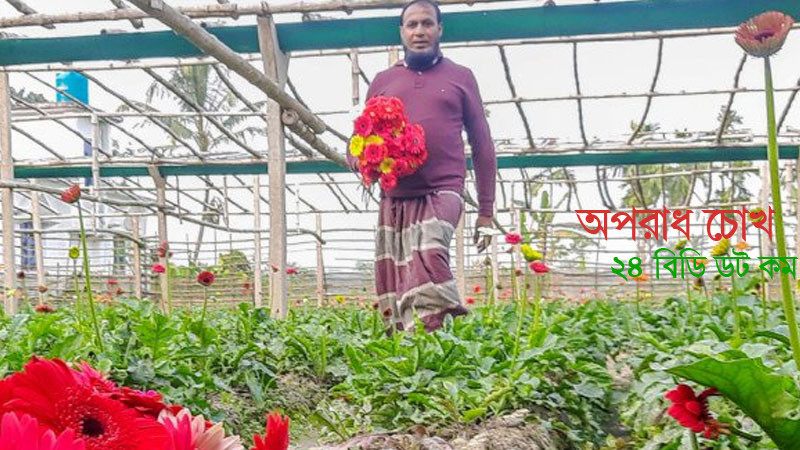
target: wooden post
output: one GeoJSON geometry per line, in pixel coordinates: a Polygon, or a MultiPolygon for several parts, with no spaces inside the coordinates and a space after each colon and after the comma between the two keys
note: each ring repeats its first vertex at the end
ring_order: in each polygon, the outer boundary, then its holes
{"type": "Polygon", "coordinates": [[[263,307],[262,294],[262,250],[261,246],[262,242],[261,223],[261,184],[260,175],[253,176],[253,186],[254,202],[253,207],[255,236],[254,259],[254,277],[253,281],[254,307],[263,307]]]}
{"type": "MultiPolygon", "coordinates": [[[[4,281],[3,297],[4,301],[4,311],[6,315],[16,315],[16,304],[15,297],[11,292],[15,287],[15,274],[14,230],[13,189],[3,187],[1,196],[2,206],[3,259],[4,281]]],[[[10,90],[8,73],[3,71],[0,76],[0,178],[4,181],[13,181],[14,177],[13,164],[11,149],[11,123],[10,90]]]]}
{"type": "MultiPolygon", "coordinates": [[[[92,182],[90,192],[94,196],[98,197],[100,190],[100,176],[99,157],[101,142],[101,135],[97,114],[92,114],[91,119],[92,136],[91,141],[92,154],[91,157],[92,182]]],[[[99,204],[99,202],[92,202],[92,229],[96,237],[97,235],[97,219],[99,204]]]]}
{"type": "MultiPolygon", "coordinates": [[[[316,246],[316,264],[317,262],[316,277],[317,305],[321,308],[324,304],[325,294],[326,289],[325,284],[325,278],[322,243],[317,239],[316,246]]],[[[317,234],[321,239],[322,233],[322,216],[318,212],[316,215],[316,230],[317,234]]]]}
{"type": "MultiPolygon", "coordinates": [[[[142,276],[141,253],[141,249],[138,243],[134,243],[133,252],[133,288],[135,297],[140,300],[142,299],[142,276]]],[[[132,235],[137,242],[140,238],[139,221],[137,216],[130,216],[131,221],[132,235]]]]}
{"type": "Polygon", "coordinates": [[[351,65],[351,83],[352,105],[360,105],[360,72],[358,56],[359,56],[358,49],[351,49],[350,53],[351,65]]]}
{"type": "MultiPolygon", "coordinates": [[[[286,236],[286,209],[285,186],[286,165],[285,156],[285,139],[281,117],[281,107],[269,97],[267,101],[268,157],[270,220],[269,261],[271,267],[270,280],[271,316],[275,318],[285,318],[288,311],[288,288],[286,270],[287,263],[286,256],[287,241],[286,236]]],[[[259,44],[265,73],[270,80],[276,83],[282,88],[285,84],[288,70],[288,58],[280,49],[274,22],[272,16],[258,16],[257,21],[259,44]]]]}
{"type": "MultiPolygon", "coordinates": [[[[45,271],[43,257],[43,250],[42,245],[40,207],[39,192],[35,190],[31,192],[31,210],[34,239],[34,243],[36,267],[37,289],[41,286],[46,286],[45,271]]],[[[46,292],[39,292],[39,305],[44,304],[47,294],[46,292]]],[[[31,180],[32,184],[36,184],[36,180],[31,180]]]]}
{"type": "Polygon", "coordinates": [[[462,213],[455,231],[456,257],[456,279],[459,298],[465,302],[466,294],[465,258],[465,240],[464,231],[466,216],[464,209],[462,213]]]}
{"type": "MultiPolygon", "coordinates": [[[[148,172],[153,179],[156,187],[156,199],[158,207],[157,215],[159,244],[162,242],[168,242],[167,222],[165,210],[166,204],[166,192],[165,194],[166,184],[165,180],[161,175],[157,167],[153,165],[148,166],[148,172]]],[[[168,273],[167,260],[166,255],[159,258],[159,263],[165,267],[166,271],[159,275],[161,290],[160,304],[162,311],[167,312],[168,280],[168,273]]]]}
{"type": "Polygon", "coordinates": [[[389,49],[388,56],[388,64],[390,67],[397,63],[399,60],[399,50],[397,47],[393,47],[389,49]]]}

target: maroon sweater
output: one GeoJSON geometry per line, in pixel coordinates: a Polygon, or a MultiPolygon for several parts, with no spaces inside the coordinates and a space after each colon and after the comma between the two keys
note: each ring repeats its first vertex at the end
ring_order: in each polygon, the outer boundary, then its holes
{"type": "Polygon", "coordinates": [[[476,80],[470,69],[459,65],[447,58],[440,58],[437,63],[425,71],[417,72],[404,66],[402,61],[377,75],[369,87],[367,99],[376,96],[393,96],[403,100],[406,114],[411,122],[421,124],[425,131],[428,160],[413,174],[399,179],[397,187],[388,193],[389,197],[411,197],[422,196],[440,190],[450,190],[464,194],[466,162],[462,131],[466,129],[471,149],[479,206],[478,213],[482,216],[492,216],[495,195],[496,159],[493,143],[476,80]]]}

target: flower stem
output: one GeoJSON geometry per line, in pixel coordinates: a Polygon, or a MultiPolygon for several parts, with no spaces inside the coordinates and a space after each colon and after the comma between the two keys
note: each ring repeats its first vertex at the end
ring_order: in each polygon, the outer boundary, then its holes
{"type": "Polygon", "coordinates": [[[687,306],[688,314],[688,323],[691,328],[693,321],[693,302],[691,293],[691,289],[689,281],[686,281],[687,306]]]}
{"type": "Polygon", "coordinates": [[[738,344],[741,343],[741,315],[739,305],[738,292],[735,278],[735,274],[731,279],[731,294],[730,298],[733,306],[734,316],[734,339],[737,344],[734,348],[738,347],[738,344]]]}
{"type": "Polygon", "coordinates": [[[690,440],[691,444],[693,450],[699,450],[699,445],[695,433],[690,430],[687,430],[690,436],[690,440]]]}
{"type": "MultiPolygon", "coordinates": [[[[764,57],[765,67],[765,83],[767,114],[768,136],[768,155],[770,174],[772,198],[775,214],[775,228],[778,256],[784,259],[787,255],[784,228],[779,175],[777,137],[772,78],[770,60],[764,57]]],[[[796,315],[791,285],[788,273],[781,271],[781,284],[784,312],[786,317],[793,356],[796,366],[800,371],[800,336],[798,332],[796,315]]]]}
{"type": "Polygon", "coordinates": [[[208,288],[204,286],[203,290],[204,294],[203,308],[201,314],[201,343],[205,346],[205,318],[207,309],[208,297],[208,288]]]}
{"type": "Polygon", "coordinates": [[[165,278],[164,276],[166,286],[167,304],[167,312],[169,315],[172,311],[172,303],[170,283],[170,279],[169,252],[167,251],[164,257],[165,259],[165,278]]]}
{"type": "Polygon", "coordinates": [[[735,427],[731,427],[730,429],[732,434],[749,440],[753,442],[758,442],[762,440],[762,436],[756,435],[751,434],[739,429],[735,427]]]}
{"type": "Polygon", "coordinates": [[[86,236],[82,212],[82,209],[79,202],[77,206],[79,217],[79,221],[80,239],[82,247],[82,251],[83,267],[85,279],[85,286],[91,317],[95,331],[97,343],[100,350],[104,352],[104,349],[98,320],[97,319],[92,291],[89,268],[88,251],[87,247],[86,236]]]}

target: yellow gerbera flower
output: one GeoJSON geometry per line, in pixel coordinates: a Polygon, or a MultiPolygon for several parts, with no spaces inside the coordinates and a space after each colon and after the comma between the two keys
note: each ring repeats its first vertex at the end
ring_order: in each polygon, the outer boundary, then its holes
{"type": "Polygon", "coordinates": [[[356,135],[351,138],[349,145],[349,149],[351,154],[355,157],[359,157],[363,151],[365,146],[365,140],[361,135],[356,135]]]}
{"type": "Polygon", "coordinates": [[[391,173],[393,169],[394,162],[393,158],[386,157],[381,163],[379,169],[382,173],[387,174],[391,173]]]}
{"type": "Polygon", "coordinates": [[[384,140],[381,136],[377,135],[370,135],[370,136],[366,138],[365,145],[376,144],[376,145],[380,145],[384,143],[384,140]]]}
{"type": "Polygon", "coordinates": [[[713,247],[711,251],[711,255],[715,257],[726,255],[730,249],[730,241],[727,239],[722,239],[713,247]]]}

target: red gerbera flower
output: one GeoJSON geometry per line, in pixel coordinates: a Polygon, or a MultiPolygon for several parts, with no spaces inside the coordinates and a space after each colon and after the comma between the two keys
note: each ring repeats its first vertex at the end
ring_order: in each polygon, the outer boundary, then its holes
{"type": "Polygon", "coordinates": [[[521,235],[517,233],[509,233],[505,235],[505,240],[507,244],[515,245],[521,243],[522,239],[521,235]]]}
{"type": "Polygon", "coordinates": [[[385,174],[381,175],[380,179],[380,183],[381,187],[384,191],[389,191],[393,189],[397,186],[397,176],[392,173],[388,173],[390,174],[385,174]]]}
{"type": "Polygon", "coordinates": [[[372,132],[373,125],[371,118],[367,115],[361,115],[355,120],[354,125],[354,129],[357,134],[365,138],[369,136],[372,132]]]}
{"type": "Polygon", "coordinates": [[[482,292],[482,287],[479,285],[475,285],[473,289],[473,292],[477,294],[482,292]]]}
{"type": "Polygon", "coordinates": [[[93,368],[89,363],[83,361],[77,365],[77,370],[74,371],[76,378],[89,385],[94,388],[98,392],[104,394],[116,393],[118,390],[117,384],[113,381],[108,379],[105,374],[93,368]]]}
{"type": "Polygon", "coordinates": [[[121,402],[130,408],[134,409],[142,415],[157,418],[160,412],[167,408],[163,401],[163,396],[152,390],[145,392],[126,387],[122,387],[119,391],[113,393],[110,397],[121,402]]]}
{"type": "Polygon", "coordinates": [[[727,424],[722,424],[713,419],[708,409],[708,397],[719,394],[715,388],[706,389],[698,397],[688,385],[680,384],[677,388],[668,392],[665,397],[670,400],[673,404],[668,410],[668,414],[677,420],[681,426],[688,428],[695,433],[703,432],[705,438],[716,439],[721,434],[728,434],[727,424]]]}
{"type": "Polygon", "coordinates": [[[299,273],[298,269],[297,269],[293,267],[287,267],[286,272],[289,275],[295,275],[299,273]]]}
{"type": "Polygon", "coordinates": [[[119,284],[117,280],[113,278],[107,280],[107,284],[110,286],[116,286],[119,284]]]}
{"type": "Polygon", "coordinates": [[[386,144],[367,144],[364,151],[364,156],[367,162],[371,164],[378,164],[385,159],[388,155],[388,150],[386,144]]]}
{"type": "Polygon", "coordinates": [[[56,312],[54,308],[48,305],[42,304],[44,305],[37,305],[34,310],[38,313],[51,313],[56,312]]]}
{"type": "Polygon", "coordinates": [[[36,419],[28,415],[18,415],[14,413],[5,413],[0,421],[0,450],[85,450],[85,443],[76,437],[72,430],[66,430],[57,436],[53,431],[39,425],[36,419]]]}
{"type": "Polygon", "coordinates": [[[48,287],[43,285],[39,285],[41,286],[38,286],[38,290],[40,293],[44,293],[48,291],[48,287]]]}
{"type": "Polygon", "coordinates": [[[197,278],[197,282],[202,285],[207,287],[213,284],[217,276],[213,272],[207,271],[203,271],[198,274],[197,278]]]}
{"type": "Polygon", "coordinates": [[[255,447],[250,450],[284,450],[288,449],[289,441],[289,417],[283,417],[278,413],[273,413],[267,416],[267,423],[264,438],[256,433],[253,437],[255,447]]]}
{"type": "Polygon", "coordinates": [[[77,437],[85,441],[87,450],[141,450],[161,448],[166,437],[162,426],[153,419],[138,417],[136,411],[95,391],[86,381],[59,359],[49,360],[34,358],[25,366],[24,371],[10,376],[11,398],[5,405],[4,410],[32,415],[40,424],[58,433],[72,428],[77,437]]]}
{"type": "Polygon", "coordinates": [[[474,297],[467,297],[466,299],[466,303],[469,305],[473,305],[477,302],[476,301],[474,297]]]}
{"type": "Polygon", "coordinates": [[[155,273],[162,274],[160,273],[165,273],[166,270],[164,266],[160,264],[154,264],[152,267],[152,271],[155,273]]]}
{"type": "Polygon", "coordinates": [[[81,195],[81,190],[79,185],[73,185],[63,191],[62,192],[60,197],[62,201],[71,204],[76,202],[80,199],[81,195]]]}
{"type": "Polygon", "coordinates": [[[168,242],[166,241],[162,241],[157,249],[158,256],[162,258],[166,257],[168,253],[169,247],[168,242]]]}
{"type": "Polygon", "coordinates": [[[536,274],[546,273],[550,271],[550,270],[543,262],[539,261],[535,261],[530,264],[531,271],[532,269],[536,274]]]}

